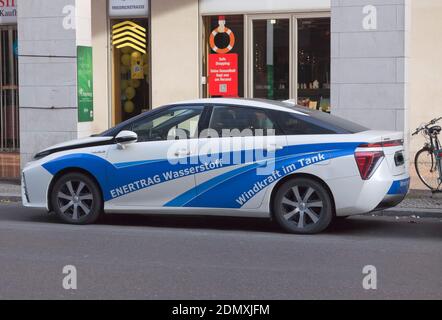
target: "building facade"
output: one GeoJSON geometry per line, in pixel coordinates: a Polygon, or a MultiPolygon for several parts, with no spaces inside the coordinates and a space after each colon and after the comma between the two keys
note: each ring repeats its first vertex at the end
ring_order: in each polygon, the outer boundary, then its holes
{"type": "Polygon", "coordinates": [[[442,114],[442,96],[438,80],[441,69],[442,44],[437,42],[442,6],[437,0],[152,0],[12,0],[18,18],[2,27],[18,33],[18,58],[10,54],[7,61],[18,61],[17,75],[8,82],[15,83],[15,125],[2,125],[2,140],[12,141],[13,147],[0,147],[0,154],[14,154],[17,160],[18,150],[22,165],[31,159],[36,152],[58,142],[94,134],[147,110],[179,100],[203,97],[233,96],[295,101],[305,106],[338,115],[375,129],[405,130],[410,157],[424,142],[418,138],[411,140],[410,131],[421,123],[442,114]],[[15,132],[14,139],[5,138],[11,130],[15,132]]]}

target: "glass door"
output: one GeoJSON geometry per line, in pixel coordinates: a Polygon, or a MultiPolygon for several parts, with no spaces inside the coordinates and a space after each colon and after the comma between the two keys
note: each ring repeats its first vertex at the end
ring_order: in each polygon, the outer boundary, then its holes
{"type": "Polygon", "coordinates": [[[261,98],[273,100],[286,100],[290,98],[291,94],[291,53],[292,55],[291,42],[292,32],[290,16],[263,16],[261,17],[254,17],[249,21],[250,43],[249,47],[251,60],[249,66],[250,70],[249,87],[249,96],[256,98],[261,98]]]}

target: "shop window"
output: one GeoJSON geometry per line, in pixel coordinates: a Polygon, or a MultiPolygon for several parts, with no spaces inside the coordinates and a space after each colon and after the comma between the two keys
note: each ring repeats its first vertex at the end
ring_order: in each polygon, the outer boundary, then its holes
{"type": "Polygon", "coordinates": [[[298,19],[298,104],[330,113],[330,22],[330,18],[309,18],[307,19],[298,19]]]}
{"type": "Polygon", "coordinates": [[[150,109],[150,74],[148,42],[148,19],[131,19],[129,20],[111,20],[112,34],[113,55],[112,67],[113,71],[112,75],[113,107],[113,123],[116,124],[131,118],[150,109]]]}
{"type": "Polygon", "coordinates": [[[0,179],[18,179],[20,176],[20,157],[19,153],[20,145],[19,108],[18,77],[18,53],[17,26],[0,26],[0,179]]]}
{"type": "Polygon", "coordinates": [[[203,48],[202,52],[203,64],[203,97],[244,97],[244,15],[228,15],[226,16],[209,16],[203,17],[203,48]]]}
{"type": "Polygon", "coordinates": [[[203,16],[203,48],[202,52],[203,64],[203,97],[240,97],[261,98],[273,100],[294,100],[299,104],[313,109],[330,112],[330,17],[303,18],[301,14],[258,14],[245,17],[241,15],[215,16],[203,16]],[[246,44],[244,40],[245,28],[250,38],[246,44]],[[244,63],[247,63],[247,68],[250,78],[245,76],[244,63]],[[229,50],[221,50],[228,48],[232,43],[232,33],[234,37],[234,46],[229,50]],[[233,54],[236,56],[221,60],[223,55],[233,54]],[[224,69],[215,64],[225,63],[224,69]],[[244,45],[247,45],[247,57],[244,52],[244,45]],[[248,21],[246,26],[243,21],[248,21]]]}
{"type": "Polygon", "coordinates": [[[20,146],[19,139],[19,114],[18,91],[18,72],[17,31],[16,26],[0,26],[0,152],[17,152],[20,146]]]}

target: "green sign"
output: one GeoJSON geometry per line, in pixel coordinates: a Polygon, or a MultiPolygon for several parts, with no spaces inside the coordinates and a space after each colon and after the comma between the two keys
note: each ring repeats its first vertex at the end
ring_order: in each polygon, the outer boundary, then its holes
{"type": "Polygon", "coordinates": [[[78,116],[79,122],[89,122],[93,121],[94,117],[93,110],[93,75],[92,52],[92,47],[78,46],[77,49],[77,86],[78,108],[78,116]]]}

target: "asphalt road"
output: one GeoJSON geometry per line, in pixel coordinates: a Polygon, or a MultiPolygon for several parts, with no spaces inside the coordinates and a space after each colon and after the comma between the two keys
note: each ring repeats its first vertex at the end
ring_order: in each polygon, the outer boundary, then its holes
{"type": "Polygon", "coordinates": [[[107,216],[96,226],[74,226],[59,224],[57,218],[40,210],[26,209],[17,204],[0,204],[0,299],[244,299],[383,299],[387,298],[402,299],[442,298],[442,219],[422,219],[375,217],[356,217],[339,222],[324,234],[312,236],[300,236],[285,234],[267,220],[199,217],[107,216]],[[67,265],[73,265],[77,268],[78,290],[63,290],[63,268],[67,265]],[[374,265],[377,269],[377,290],[364,291],[362,268],[367,265],[374,265]]]}

